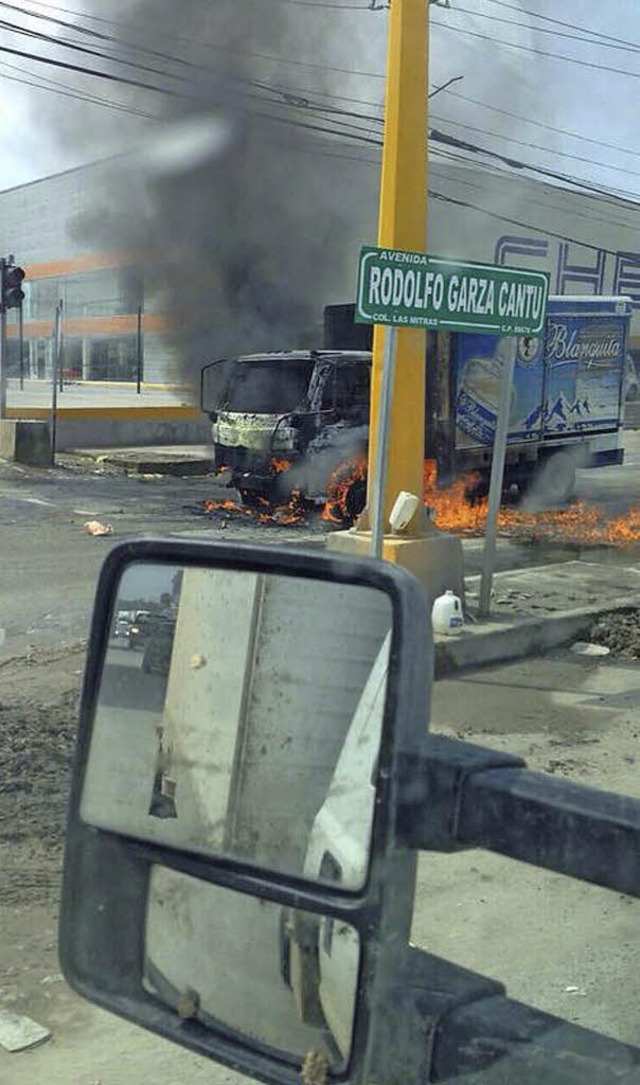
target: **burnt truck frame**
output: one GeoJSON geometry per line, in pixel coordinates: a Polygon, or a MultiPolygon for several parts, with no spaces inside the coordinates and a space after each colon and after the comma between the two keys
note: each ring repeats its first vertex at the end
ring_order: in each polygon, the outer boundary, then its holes
{"type": "MultiPolygon", "coordinates": [[[[216,470],[228,469],[230,484],[239,490],[244,501],[278,504],[295,490],[303,500],[325,503],[332,482],[349,476],[348,461],[366,456],[368,447],[372,328],[354,323],[355,306],[329,306],[325,311],[325,349],[246,355],[211,363],[201,373],[201,408],[211,418],[216,470]],[[243,367],[252,373],[255,393],[262,386],[270,411],[234,411],[233,381],[242,383],[243,367]],[[278,386],[283,388],[283,404],[287,409],[278,410],[278,386]],[[227,384],[218,378],[225,371],[227,384]]],[[[512,341],[518,353],[515,380],[532,409],[511,428],[505,461],[504,490],[525,493],[537,482],[549,502],[560,503],[572,495],[577,467],[622,464],[624,455],[620,440],[624,410],[627,345],[630,310],[628,298],[566,297],[550,298],[545,336],[538,340],[525,337],[512,341]],[[601,410],[589,408],[587,388],[600,388],[601,410]],[[573,366],[574,390],[567,399],[563,375],[573,366]],[[568,355],[567,359],[557,354],[561,347],[568,355]]],[[[438,486],[446,486],[459,476],[470,475],[469,494],[480,496],[488,491],[492,456],[491,414],[487,404],[467,393],[464,379],[474,365],[492,362],[499,352],[499,336],[466,336],[450,332],[428,331],[426,349],[425,459],[435,461],[438,486]]],[[[345,520],[354,520],[364,507],[367,487],[363,471],[346,488],[342,510],[345,520]]]]}
{"type": "MultiPolygon", "coordinates": [[[[230,472],[230,485],[238,489],[245,503],[265,501],[272,505],[284,500],[295,490],[306,501],[325,503],[328,483],[340,466],[366,454],[368,445],[371,351],[309,350],[243,355],[231,361],[224,359],[208,364],[201,372],[201,408],[211,419],[215,470],[230,472]],[[238,410],[237,407],[256,407],[262,394],[264,410],[238,410]]],[[[351,496],[355,516],[364,506],[365,492],[364,479],[351,496]]]]}

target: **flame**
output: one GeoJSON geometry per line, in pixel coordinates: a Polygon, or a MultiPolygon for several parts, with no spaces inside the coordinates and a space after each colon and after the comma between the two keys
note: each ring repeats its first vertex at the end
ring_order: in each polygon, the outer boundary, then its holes
{"type": "MultiPolygon", "coordinates": [[[[640,509],[631,508],[625,514],[611,519],[601,508],[588,505],[583,501],[576,501],[567,507],[533,513],[517,509],[501,508],[498,518],[498,526],[502,534],[509,537],[557,544],[601,546],[630,546],[640,542],[640,509]]],[[[465,534],[479,535],[484,532],[487,509],[487,499],[470,500],[468,495],[478,480],[478,474],[469,474],[458,479],[449,487],[437,489],[436,461],[426,460],[424,466],[424,503],[434,508],[436,525],[444,530],[465,534]]]]}
{"type": "Polygon", "coordinates": [[[284,472],[292,467],[292,461],[282,458],[275,457],[271,457],[270,466],[272,472],[278,474],[284,472]]]}
{"type": "Polygon", "coordinates": [[[210,513],[221,511],[225,511],[249,517],[261,522],[276,525],[286,525],[298,523],[304,518],[304,508],[298,491],[294,490],[283,504],[272,506],[266,498],[256,495],[256,507],[251,507],[229,500],[207,500],[203,502],[204,511],[210,513]],[[260,512],[260,507],[265,510],[260,512]]]}
{"type": "Polygon", "coordinates": [[[327,499],[320,516],[326,521],[343,524],[352,519],[348,507],[348,492],[353,483],[360,480],[365,480],[367,476],[367,460],[364,455],[352,460],[346,460],[339,464],[330,477],[327,489],[327,499]]]}

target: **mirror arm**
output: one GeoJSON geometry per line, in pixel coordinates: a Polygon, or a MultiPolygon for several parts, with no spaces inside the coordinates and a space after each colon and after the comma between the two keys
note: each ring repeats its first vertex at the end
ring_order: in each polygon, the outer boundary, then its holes
{"type": "Polygon", "coordinates": [[[410,848],[443,852],[452,852],[476,845],[462,841],[460,835],[460,819],[463,795],[471,778],[491,769],[504,768],[512,769],[525,767],[525,762],[517,757],[436,734],[428,734],[422,741],[417,751],[400,755],[400,796],[396,834],[398,843],[410,848]]]}
{"type": "Polygon", "coordinates": [[[411,946],[376,1035],[373,1065],[376,1079],[391,1085],[404,1085],[408,1082],[456,1080],[466,1074],[480,1073],[503,1060],[509,1060],[492,1080],[530,1082],[563,1080],[568,1085],[584,1085],[585,1080],[604,1084],[626,1080],[622,1073],[636,1074],[639,1050],[507,997],[503,984],[411,946]]]}
{"type": "Polygon", "coordinates": [[[401,799],[398,814],[398,842],[419,850],[454,851],[463,848],[482,848],[633,896],[640,896],[640,799],[604,791],[538,771],[528,770],[523,760],[442,736],[426,736],[417,756],[405,756],[401,765],[401,799]]]}

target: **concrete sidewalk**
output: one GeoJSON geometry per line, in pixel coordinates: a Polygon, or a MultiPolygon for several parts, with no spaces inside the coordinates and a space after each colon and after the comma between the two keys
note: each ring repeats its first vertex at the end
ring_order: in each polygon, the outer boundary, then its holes
{"type": "Polygon", "coordinates": [[[574,561],[497,573],[494,580],[490,620],[479,621],[477,617],[477,604],[481,577],[466,578],[468,621],[458,636],[436,636],[436,677],[442,677],[461,669],[481,666],[537,654],[575,640],[588,639],[590,630],[600,615],[621,609],[640,608],[640,566],[625,564],[623,554],[612,551],[611,564],[574,561]]]}
{"type": "Polygon", "coordinates": [[[120,469],[124,472],[135,474],[177,475],[183,477],[189,475],[205,475],[213,472],[213,450],[211,445],[195,445],[188,445],[135,447],[111,449],[99,448],[83,448],[71,450],[71,454],[77,457],[120,469]]]}

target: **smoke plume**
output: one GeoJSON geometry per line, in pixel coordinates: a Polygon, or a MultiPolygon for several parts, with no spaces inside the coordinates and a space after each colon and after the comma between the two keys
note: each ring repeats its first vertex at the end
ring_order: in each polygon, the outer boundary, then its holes
{"type": "Polygon", "coordinates": [[[141,123],[136,153],[111,162],[104,191],[91,216],[75,223],[75,230],[99,246],[134,251],[143,267],[146,295],[153,294],[155,308],[167,314],[182,377],[195,384],[200,365],[215,358],[255,350],[321,346],[322,307],[328,302],[352,300],[359,245],[375,239],[378,168],[362,165],[362,156],[377,148],[350,145],[319,129],[335,129],[335,115],[314,110],[317,102],[335,104],[336,75],[324,64],[313,66],[319,52],[333,66],[349,63],[330,17],[313,16],[314,41],[309,41],[309,9],[274,0],[140,0],[130,12],[121,37],[151,50],[175,55],[192,65],[167,63],[163,82],[175,95],[128,94],[126,100],[147,111],[151,102],[159,121],[141,123]],[[302,66],[289,68],[269,62],[269,57],[291,58],[302,66]]]}

